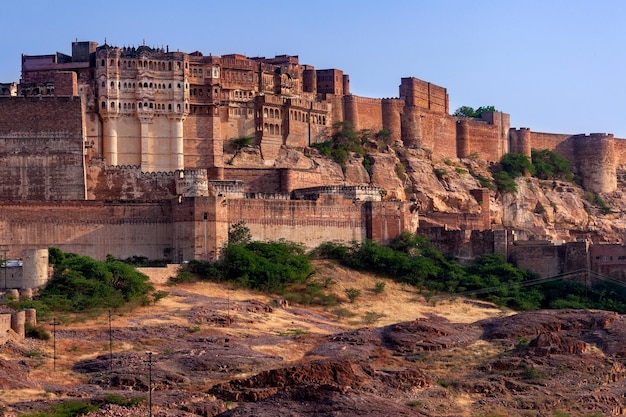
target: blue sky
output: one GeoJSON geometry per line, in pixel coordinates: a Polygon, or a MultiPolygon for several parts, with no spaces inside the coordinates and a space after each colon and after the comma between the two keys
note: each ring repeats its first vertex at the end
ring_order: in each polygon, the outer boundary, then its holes
{"type": "Polygon", "coordinates": [[[400,78],[412,76],[448,88],[451,112],[463,105],[475,107],[491,105],[511,115],[512,127],[528,127],[535,131],[558,133],[611,133],[626,139],[626,108],[623,104],[626,93],[626,2],[619,0],[578,1],[574,0],[476,0],[472,1],[420,0],[357,1],[321,0],[310,2],[277,0],[269,1],[240,0],[236,1],[188,0],[184,2],[112,0],[98,3],[70,0],[3,0],[0,30],[0,82],[19,81],[22,54],[71,53],[71,42],[77,39],[122,46],[127,45],[169,46],[170,50],[219,55],[231,53],[268,57],[280,54],[298,55],[302,64],[309,64],[319,69],[338,68],[349,74],[352,94],[373,97],[397,97],[400,78]]]}

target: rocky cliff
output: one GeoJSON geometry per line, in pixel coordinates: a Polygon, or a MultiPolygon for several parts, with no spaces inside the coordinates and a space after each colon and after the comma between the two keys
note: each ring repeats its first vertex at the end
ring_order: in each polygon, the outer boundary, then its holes
{"type": "MultiPolygon", "coordinates": [[[[626,200],[624,196],[624,171],[618,171],[618,189],[612,193],[594,194],[571,182],[538,179],[529,176],[516,179],[517,193],[501,193],[496,190],[489,163],[476,159],[447,159],[442,162],[434,161],[428,151],[417,149],[408,149],[399,145],[389,147],[383,151],[370,151],[367,155],[371,167],[366,171],[362,158],[353,156],[342,167],[311,149],[283,148],[275,163],[275,168],[290,168],[303,169],[318,173],[323,184],[370,185],[386,189],[385,199],[413,199],[419,204],[420,214],[432,212],[447,213],[480,213],[481,207],[469,190],[490,186],[490,215],[492,227],[514,229],[522,239],[548,239],[570,241],[583,236],[597,242],[623,242],[626,223],[621,214],[626,210],[626,200]]],[[[228,158],[234,167],[259,167],[264,165],[260,152],[256,147],[249,147],[228,158]]]]}

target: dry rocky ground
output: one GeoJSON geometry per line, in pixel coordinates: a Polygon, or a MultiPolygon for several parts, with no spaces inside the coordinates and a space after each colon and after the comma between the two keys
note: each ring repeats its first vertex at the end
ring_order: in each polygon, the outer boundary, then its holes
{"type": "Polygon", "coordinates": [[[279,306],[271,297],[214,283],[195,283],[168,287],[164,282],[171,271],[148,270],[157,287],[170,293],[154,306],[112,314],[110,334],[108,315],[80,321],[67,317],[56,329],[56,343],[8,338],[0,347],[0,415],[11,416],[48,409],[54,403],[71,399],[102,399],[108,394],[145,399],[132,408],[109,404],[88,416],[148,416],[150,378],[152,382],[152,416],[567,416],[618,415],[626,413],[626,367],[626,324],[622,316],[608,312],[571,310],[512,313],[486,303],[461,299],[426,298],[414,288],[387,281],[383,293],[371,291],[380,278],[351,271],[325,261],[317,264],[319,279],[333,278],[330,290],[345,298],[345,288],[359,288],[362,295],[350,304],[347,299],[338,307],[279,306]]]}

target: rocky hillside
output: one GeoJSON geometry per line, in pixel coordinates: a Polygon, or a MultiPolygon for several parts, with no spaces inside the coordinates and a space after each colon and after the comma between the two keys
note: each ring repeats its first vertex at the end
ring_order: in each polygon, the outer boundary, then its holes
{"type": "MultiPolygon", "coordinates": [[[[478,159],[447,159],[443,161],[435,161],[428,152],[417,149],[407,149],[398,145],[388,147],[383,151],[369,149],[367,156],[371,162],[370,173],[365,169],[362,158],[352,156],[343,167],[322,156],[315,150],[283,149],[274,166],[282,168],[290,167],[318,171],[325,184],[371,185],[386,189],[388,199],[415,199],[419,204],[421,212],[478,213],[481,208],[470,194],[469,190],[488,185],[494,188],[491,192],[491,212],[492,224],[514,229],[525,239],[552,239],[570,241],[580,237],[588,237],[597,242],[622,242],[626,227],[626,221],[622,215],[626,210],[626,200],[624,196],[626,172],[618,171],[618,191],[597,196],[586,191],[574,183],[525,177],[516,179],[517,193],[501,193],[496,191],[489,164],[478,159]],[[598,196],[606,205],[598,204],[598,196]]],[[[233,166],[263,166],[263,160],[258,148],[248,147],[229,157],[233,166]]]]}

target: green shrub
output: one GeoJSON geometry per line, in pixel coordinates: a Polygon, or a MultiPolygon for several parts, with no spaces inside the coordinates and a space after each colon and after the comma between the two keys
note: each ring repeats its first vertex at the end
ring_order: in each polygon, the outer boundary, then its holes
{"type": "Polygon", "coordinates": [[[51,337],[49,333],[43,325],[38,325],[34,326],[29,323],[25,323],[25,337],[32,338],[46,341],[51,339],[51,337]]]}
{"type": "Polygon", "coordinates": [[[494,172],[493,176],[497,189],[502,193],[513,193],[517,192],[517,186],[514,179],[506,172],[502,171],[494,172]]]}
{"type": "Polygon", "coordinates": [[[507,173],[513,179],[527,174],[534,175],[535,173],[535,168],[532,163],[530,159],[526,156],[522,154],[514,153],[508,153],[503,156],[500,162],[503,171],[507,173]]]}
{"type": "Polygon", "coordinates": [[[350,303],[354,303],[358,297],[359,298],[361,295],[361,290],[354,288],[347,288],[343,291],[348,298],[350,303]]]}
{"type": "Polygon", "coordinates": [[[20,304],[20,308],[35,308],[44,315],[52,311],[80,312],[85,311],[101,311],[105,309],[117,308],[127,303],[142,303],[154,289],[146,276],[127,263],[109,258],[106,262],[97,261],[89,257],[70,253],[64,253],[52,247],[49,251],[54,262],[54,273],[52,278],[34,301],[26,301],[20,304]]]}
{"type": "Polygon", "coordinates": [[[547,149],[542,150],[532,149],[531,153],[532,163],[535,168],[537,178],[545,180],[552,179],[561,179],[567,181],[573,181],[573,175],[571,171],[571,162],[552,151],[547,149]]]}
{"type": "Polygon", "coordinates": [[[249,136],[242,136],[231,140],[233,144],[234,145],[236,150],[239,150],[248,146],[252,143],[253,138],[249,136]]]}
{"type": "Polygon", "coordinates": [[[386,284],[384,281],[377,281],[374,286],[373,291],[376,294],[380,294],[384,292],[386,284]]]}

